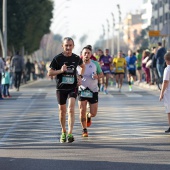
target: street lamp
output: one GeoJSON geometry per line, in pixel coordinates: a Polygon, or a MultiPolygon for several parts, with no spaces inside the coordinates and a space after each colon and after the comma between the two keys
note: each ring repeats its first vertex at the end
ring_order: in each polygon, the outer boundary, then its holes
{"type": "Polygon", "coordinates": [[[66,0],[61,3],[60,4],[58,9],[57,7],[57,11],[58,12],[54,13],[53,19],[53,22],[51,26],[51,30],[56,30],[53,32],[57,33],[59,25],[60,24],[62,24],[60,22],[64,20],[62,19],[65,18],[64,19],[68,17],[65,17],[65,16],[63,18],[63,13],[65,15],[66,15],[66,13],[70,7],[69,2],[70,4],[71,0],[66,0]]]}
{"type": "Polygon", "coordinates": [[[109,49],[109,34],[110,30],[109,26],[110,28],[109,21],[108,19],[106,20],[107,24],[107,29],[108,27],[107,32],[107,49],[109,49]]]}
{"type": "Polygon", "coordinates": [[[114,36],[115,24],[115,20],[113,12],[112,14],[111,12],[113,23],[112,36],[112,56],[114,56],[114,36]]]}
{"type": "Polygon", "coordinates": [[[2,32],[3,30],[2,36],[3,36],[1,44],[2,43],[3,43],[2,48],[4,48],[3,51],[3,58],[6,58],[7,56],[7,0],[3,0],[3,28],[2,32]]]}
{"type": "Polygon", "coordinates": [[[103,24],[102,24],[103,36],[103,41],[102,45],[105,49],[104,39],[105,35],[105,28],[103,24]]]}
{"type": "Polygon", "coordinates": [[[121,5],[117,4],[118,12],[119,21],[118,22],[118,35],[117,48],[117,54],[120,50],[120,30],[121,16],[120,6],[121,5]]]}

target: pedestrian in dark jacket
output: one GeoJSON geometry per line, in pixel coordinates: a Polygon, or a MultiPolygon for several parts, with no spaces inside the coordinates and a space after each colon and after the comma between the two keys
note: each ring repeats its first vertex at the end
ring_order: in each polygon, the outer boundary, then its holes
{"type": "Polygon", "coordinates": [[[164,64],[165,60],[164,62],[164,56],[166,53],[166,49],[163,47],[161,42],[158,43],[158,48],[157,52],[155,56],[156,62],[156,66],[158,73],[160,79],[163,80],[163,74],[164,68],[164,64]]]}
{"type": "Polygon", "coordinates": [[[13,56],[11,63],[12,70],[14,74],[14,85],[17,91],[19,91],[19,88],[20,86],[22,73],[24,69],[24,60],[22,56],[20,56],[18,51],[17,50],[16,55],[13,56]]]}

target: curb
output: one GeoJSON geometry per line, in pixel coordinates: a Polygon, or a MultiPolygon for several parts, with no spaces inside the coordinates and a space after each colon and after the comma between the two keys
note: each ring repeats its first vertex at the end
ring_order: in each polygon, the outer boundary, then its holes
{"type": "Polygon", "coordinates": [[[158,85],[151,85],[144,83],[146,82],[142,82],[138,83],[140,82],[135,82],[134,85],[139,87],[147,89],[156,91],[160,91],[157,86],[158,85]]]}

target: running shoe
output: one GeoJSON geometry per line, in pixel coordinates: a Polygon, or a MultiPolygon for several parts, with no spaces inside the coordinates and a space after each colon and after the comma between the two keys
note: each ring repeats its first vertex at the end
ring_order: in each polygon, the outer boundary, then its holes
{"type": "Polygon", "coordinates": [[[103,93],[108,94],[108,91],[106,90],[103,91],[105,92],[103,93]]]}
{"type": "Polygon", "coordinates": [[[89,113],[87,113],[86,116],[86,123],[87,127],[90,127],[91,125],[91,118],[89,113]]]}
{"type": "Polygon", "coordinates": [[[132,91],[132,86],[129,86],[129,91],[132,91]]]}
{"type": "Polygon", "coordinates": [[[88,137],[88,133],[86,128],[84,129],[83,129],[82,133],[82,137],[88,137]]]}
{"type": "Polygon", "coordinates": [[[60,137],[60,143],[65,143],[66,141],[66,133],[62,133],[60,137]]]}
{"type": "Polygon", "coordinates": [[[170,126],[169,129],[164,132],[166,133],[170,133],[170,126]]]}
{"type": "Polygon", "coordinates": [[[72,143],[74,140],[74,138],[72,134],[68,134],[67,139],[68,143],[72,143]]]}

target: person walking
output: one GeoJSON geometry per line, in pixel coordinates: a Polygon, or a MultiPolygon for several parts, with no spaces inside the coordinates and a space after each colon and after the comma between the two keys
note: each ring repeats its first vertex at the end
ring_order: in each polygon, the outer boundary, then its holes
{"type": "MultiPolygon", "coordinates": [[[[83,85],[79,86],[78,101],[80,112],[80,117],[81,125],[83,129],[82,132],[82,136],[84,137],[88,137],[88,133],[87,128],[88,127],[91,125],[91,117],[95,117],[97,113],[98,105],[98,79],[103,77],[103,73],[100,66],[98,62],[91,59],[92,50],[90,46],[87,46],[83,48],[82,52],[83,62],[85,65],[85,72],[82,80],[82,84],[83,85]],[[89,103],[90,107],[90,112],[86,114],[87,103],[89,103]]],[[[81,69],[79,65],[77,68],[78,74],[81,74],[81,69]]]]}
{"type": "Polygon", "coordinates": [[[24,69],[24,61],[23,57],[19,55],[19,50],[18,52],[17,50],[16,55],[14,55],[11,61],[11,67],[14,74],[14,85],[17,91],[19,91],[21,81],[21,77],[24,69]]]}
{"type": "Polygon", "coordinates": [[[28,81],[30,81],[31,72],[31,68],[32,66],[30,60],[31,59],[27,59],[27,61],[25,65],[26,71],[27,82],[28,81]]]}
{"type": "Polygon", "coordinates": [[[160,94],[160,98],[159,96],[160,102],[163,98],[164,100],[165,111],[168,115],[168,118],[169,126],[168,130],[165,131],[165,133],[170,133],[170,52],[167,52],[164,57],[167,67],[165,68],[163,76],[163,82],[160,94]]]}
{"type": "Polygon", "coordinates": [[[72,51],[74,47],[74,42],[72,38],[68,37],[64,38],[62,45],[63,51],[63,52],[54,57],[50,65],[50,70],[49,68],[48,75],[51,76],[56,76],[56,93],[58,102],[59,110],[59,118],[61,126],[61,131],[60,142],[63,143],[67,141],[69,142],[73,142],[74,138],[72,134],[74,122],[75,103],[78,91],[78,85],[80,85],[85,69],[85,67],[81,58],[77,55],[73,53],[72,52],[72,51]],[[68,132],[66,135],[66,102],[68,98],[68,132]],[[77,70],[76,69],[78,65],[82,68],[80,72],[78,76],[77,74],[77,70]]]}

